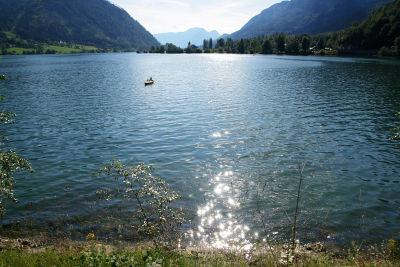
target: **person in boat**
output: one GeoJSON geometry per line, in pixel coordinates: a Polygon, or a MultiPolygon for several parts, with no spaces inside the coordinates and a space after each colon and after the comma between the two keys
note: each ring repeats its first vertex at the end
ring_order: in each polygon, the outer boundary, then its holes
{"type": "Polygon", "coordinates": [[[151,76],[145,83],[145,85],[153,84],[154,82],[151,76]]]}

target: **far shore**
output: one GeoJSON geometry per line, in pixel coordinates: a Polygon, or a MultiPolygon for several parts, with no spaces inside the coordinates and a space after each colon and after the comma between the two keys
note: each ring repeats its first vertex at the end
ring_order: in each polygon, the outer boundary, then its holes
{"type": "Polygon", "coordinates": [[[156,54],[163,55],[161,54],[178,55],[204,55],[213,54],[236,55],[265,55],[269,56],[273,55],[278,56],[299,56],[322,57],[331,57],[354,58],[364,58],[387,59],[393,59],[398,60],[398,57],[378,55],[378,50],[366,50],[368,51],[360,50],[346,50],[339,53],[327,53],[327,54],[320,52],[316,53],[304,54],[296,54],[274,53],[267,54],[257,53],[245,53],[241,54],[237,53],[217,52],[206,52],[202,51],[201,53],[166,53],[152,53],[148,51],[124,50],[115,50],[115,51],[104,49],[93,49],[91,50],[69,51],[63,52],[59,51],[48,53],[33,53],[35,52],[28,53],[16,53],[0,54],[0,58],[2,56],[16,55],[14,56],[27,55],[66,55],[89,54],[102,54],[121,53],[125,53],[150,54],[156,54]]]}

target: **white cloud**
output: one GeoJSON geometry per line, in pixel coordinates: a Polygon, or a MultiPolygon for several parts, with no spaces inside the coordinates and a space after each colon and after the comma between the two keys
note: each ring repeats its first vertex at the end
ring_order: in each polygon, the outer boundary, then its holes
{"type": "Polygon", "coordinates": [[[148,30],[152,33],[183,31],[193,27],[201,27],[210,30],[216,30],[221,33],[230,33],[240,29],[249,19],[258,14],[264,9],[275,3],[282,1],[280,0],[205,0],[201,1],[191,0],[130,0],[110,0],[115,4],[125,9],[131,16],[137,20],[148,30]]]}

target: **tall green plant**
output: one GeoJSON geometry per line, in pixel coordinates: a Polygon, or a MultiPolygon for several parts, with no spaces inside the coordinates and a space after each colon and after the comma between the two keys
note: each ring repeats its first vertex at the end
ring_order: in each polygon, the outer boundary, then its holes
{"type": "Polygon", "coordinates": [[[135,217],[140,219],[139,223],[134,223],[133,227],[141,233],[151,238],[158,245],[160,241],[169,240],[175,236],[180,225],[185,221],[182,209],[173,207],[172,203],[180,199],[180,195],[171,189],[165,181],[152,175],[152,167],[142,164],[131,166],[125,166],[119,161],[112,159],[111,162],[98,172],[99,176],[105,179],[112,178],[117,184],[118,190],[112,189],[100,190],[96,193],[103,195],[106,199],[110,199],[116,196],[132,200],[136,203],[135,217]]]}

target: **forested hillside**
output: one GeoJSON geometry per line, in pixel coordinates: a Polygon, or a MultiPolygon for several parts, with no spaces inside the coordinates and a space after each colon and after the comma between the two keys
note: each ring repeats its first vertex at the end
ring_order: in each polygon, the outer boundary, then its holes
{"type": "Polygon", "coordinates": [[[341,34],[338,45],[343,49],[348,50],[374,50],[381,49],[381,53],[400,53],[400,0],[397,0],[385,6],[375,13],[370,16],[360,24],[355,23],[341,34]]]}
{"type": "Polygon", "coordinates": [[[158,41],[142,26],[130,16],[127,12],[105,0],[34,0],[30,1],[22,0],[0,0],[1,11],[0,12],[0,29],[1,31],[10,33],[21,39],[47,43],[61,42],[88,45],[105,48],[118,48],[125,49],[129,48],[142,49],[148,49],[153,45],[157,45],[158,41]]]}
{"type": "Polygon", "coordinates": [[[360,21],[368,16],[373,9],[380,5],[393,1],[391,0],[323,0],[294,0],[290,1],[284,1],[274,5],[263,11],[258,15],[254,17],[241,29],[230,36],[232,39],[237,40],[243,38],[249,38],[267,34],[283,32],[287,34],[316,34],[336,31],[349,27],[353,21],[360,21]]]}

